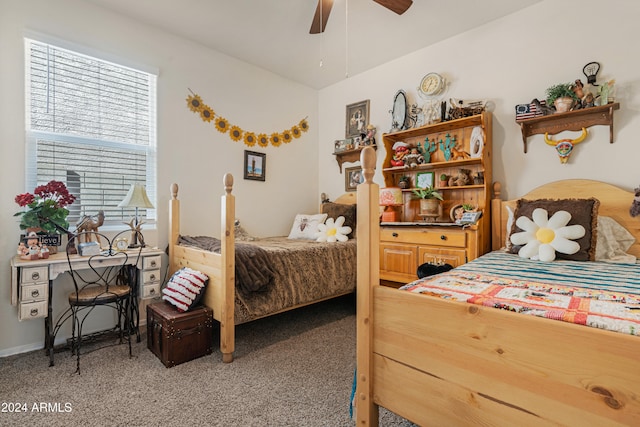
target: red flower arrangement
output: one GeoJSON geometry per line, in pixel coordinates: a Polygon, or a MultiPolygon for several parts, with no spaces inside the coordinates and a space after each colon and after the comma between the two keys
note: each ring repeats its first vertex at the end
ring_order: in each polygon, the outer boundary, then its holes
{"type": "Polygon", "coordinates": [[[28,208],[28,210],[16,213],[14,216],[21,216],[20,228],[23,230],[30,228],[38,228],[47,233],[66,233],[69,227],[69,224],[66,219],[69,213],[65,207],[73,203],[76,198],[74,195],[70,194],[65,184],[59,181],[52,180],[45,185],[41,185],[36,187],[33,194],[29,193],[20,194],[15,197],[15,201],[19,206],[28,208]]]}

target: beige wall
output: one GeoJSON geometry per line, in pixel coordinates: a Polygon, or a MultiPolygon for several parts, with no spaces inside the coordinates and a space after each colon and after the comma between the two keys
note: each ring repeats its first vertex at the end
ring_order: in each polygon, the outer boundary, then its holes
{"type": "MultiPolygon", "coordinates": [[[[596,0],[545,0],[516,13],[345,80],[320,92],[320,179],[327,191],[335,192],[343,188],[344,184],[333,155],[333,141],[344,137],[345,105],[367,99],[371,101],[371,121],[381,132],[388,132],[391,126],[390,111],[396,90],[404,89],[412,102],[421,102],[416,89],[422,77],[433,70],[442,74],[452,83],[445,96],[466,99],[488,99],[494,104],[494,179],[502,182],[506,196],[515,197],[542,183],[568,178],[585,178],[605,180],[629,189],[640,184],[638,170],[640,122],[638,111],[640,107],[640,57],[634,53],[637,49],[637,20],[640,15],[640,3],[632,0],[614,0],[606,4],[596,0]],[[575,149],[568,164],[561,165],[553,148],[546,145],[541,135],[529,138],[528,153],[524,154],[520,128],[515,122],[515,105],[529,102],[534,98],[545,99],[545,89],[555,83],[570,82],[578,78],[587,83],[581,68],[593,60],[602,64],[599,79],[616,79],[616,100],[621,103],[621,109],[615,113],[615,144],[609,144],[609,127],[596,126],[589,129],[590,136],[575,149]],[[553,27],[554,22],[562,22],[563,30],[553,27]]],[[[568,132],[559,137],[576,137],[576,133],[568,132]]],[[[375,181],[383,183],[379,172],[375,181]]],[[[379,150],[379,162],[385,151],[379,150]]],[[[424,31],[430,31],[426,21],[424,31]]]]}
{"type": "MultiPolygon", "coordinates": [[[[146,240],[162,248],[167,244],[167,212],[170,184],[178,181],[183,206],[182,225],[183,233],[219,235],[220,210],[219,201],[223,193],[222,178],[227,171],[234,174],[238,216],[247,230],[256,235],[287,235],[296,212],[314,213],[318,210],[317,117],[317,91],[203,47],[151,29],[82,1],[70,0],[0,0],[0,144],[0,250],[0,284],[0,356],[41,347],[43,339],[43,321],[18,322],[15,308],[10,305],[10,278],[9,259],[14,254],[20,230],[14,214],[19,208],[13,201],[15,195],[26,191],[24,181],[24,65],[23,36],[26,31],[33,31],[92,48],[99,52],[158,69],[158,227],[155,231],[144,225],[146,240]],[[286,146],[262,148],[253,146],[250,150],[266,153],[266,182],[243,180],[244,143],[232,141],[187,109],[186,99],[189,87],[217,112],[244,129],[269,133],[287,129],[308,115],[310,131],[286,146]]],[[[56,281],[54,307],[65,308],[65,294],[70,290],[67,283],[56,281]]]]}
{"type": "MultiPolygon", "coordinates": [[[[24,106],[22,38],[25,30],[37,31],[160,69],[158,88],[159,218],[158,231],[147,230],[158,247],[166,247],[168,187],[172,181],[180,183],[184,210],[182,217],[184,233],[217,233],[222,174],[231,171],[236,177],[237,213],[249,232],[259,235],[287,234],[294,213],[316,211],[319,192],[335,197],[344,191],[344,180],[333,155],[333,141],[344,137],[346,105],[366,99],[371,101],[371,121],[381,133],[389,130],[392,99],[398,89],[404,89],[415,103],[417,86],[424,73],[437,70],[452,82],[446,96],[467,99],[489,99],[494,104],[494,178],[504,183],[505,195],[513,198],[544,182],[573,177],[602,179],[630,189],[640,184],[637,161],[640,148],[635,139],[640,133],[639,108],[640,58],[634,54],[640,4],[633,0],[612,0],[605,5],[597,0],[548,0],[511,15],[348,79],[317,92],[203,47],[153,30],[77,0],[38,0],[0,0],[0,201],[0,259],[0,275],[3,285],[0,291],[0,356],[37,348],[42,346],[43,329],[41,321],[18,322],[15,309],[10,304],[8,259],[13,254],[19,232],[13,213],[17,210],[12,198],[24,190],[24,106]],[[553,149],[536,136],[530,138],[528,154],[523,153],[519,127],[515,124],[514,105],[544,97],[545,88],[552,84],[582,78],[582,65],[594,60],[602,64],[600,79],[615,79],[621,109],[615,113],[615,144],[608,143],[608,128],[592,127],[588,139],[576,148],[569,163],[561,166],[553,149]],[[242,127],[260,130],[283,130],[308,115],[311,130],[302,140],[280,148],[255,149],[267,153],[267,179],[266,183],[242,180],[243,145],[229,140],[185,108],[188,88],[201,95],[206,103],[242,127]],[[569,26],[563,33],[551,26],[557,20],[569,26]]],[[[64,283],[55,295],[57,307],[64,303],[64,283]]]]}

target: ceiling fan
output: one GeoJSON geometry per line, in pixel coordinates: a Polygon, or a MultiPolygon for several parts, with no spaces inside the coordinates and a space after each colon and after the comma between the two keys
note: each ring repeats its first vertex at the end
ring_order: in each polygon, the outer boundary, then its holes
{"type": "MultiPolygon", "coordinates": [[[[318,0],[318,4],[315,13],[310,30],[310,34],[316,34],[324,32],[332,6],[333,6],[334,0],[318,0]]],[[[411,0],[373,0],[373,1],[394,12],[401,16],[412,4],[414,2],[411,0]]]]}

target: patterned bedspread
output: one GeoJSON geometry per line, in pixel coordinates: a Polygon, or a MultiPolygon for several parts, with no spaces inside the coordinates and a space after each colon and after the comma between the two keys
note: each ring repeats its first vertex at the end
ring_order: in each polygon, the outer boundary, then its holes
{"type": "MultiPolygon", "coordinates": [[[[247,277],[256,277],[261,269],[270,271],[266,285],[257,286],[257,291],[248,292],[249,285],[239,287],[237,282],[235,317],[235,324],[243,323],[303,304],[314,302],[355,291],[357,282],[356,239],[350,239],[346,242],[332,243],[290,239],[286,237],[271,237],[236,243],[236,280],[247,270],[247,277]],[[258,259],[251,259],[257,252],[249,251],[248,258],[238,258],[239,252],[252,247],[259,247],[261,254],[258,259]]],[[[209,242],[217,239],[199,236],[186,239],[188,244],[208,250],[219,249],[219,244],[209,242]]]]}
{"type": "Polygon", "coordinates": [[[640,336],[640,264],[616,264],[597,262],[556,261],[547,263],[520,258],[516,255],[495,251],[448,272],[418,280],[402,287],[401,289],[417,293],[424,293],[442,298],[488,306],[536,316],[559,320],[640,336]]]}

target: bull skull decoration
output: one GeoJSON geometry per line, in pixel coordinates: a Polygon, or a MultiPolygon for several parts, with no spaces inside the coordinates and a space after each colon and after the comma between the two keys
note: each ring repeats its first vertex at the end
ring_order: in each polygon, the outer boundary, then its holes
{"type": "Polygon", "coordinates": [[[581,142],[586,138],[587,134],[586,128],[582,128],[582,134],[578,138],[574,139],[563,139],[556,141],[550,140],[547,133],[544,134],[545,141],[548,145],[555,146],[557,152],[560,160],[562,164],[565,164],[569,158],[572,152],[574,146],[581,142]]]}

